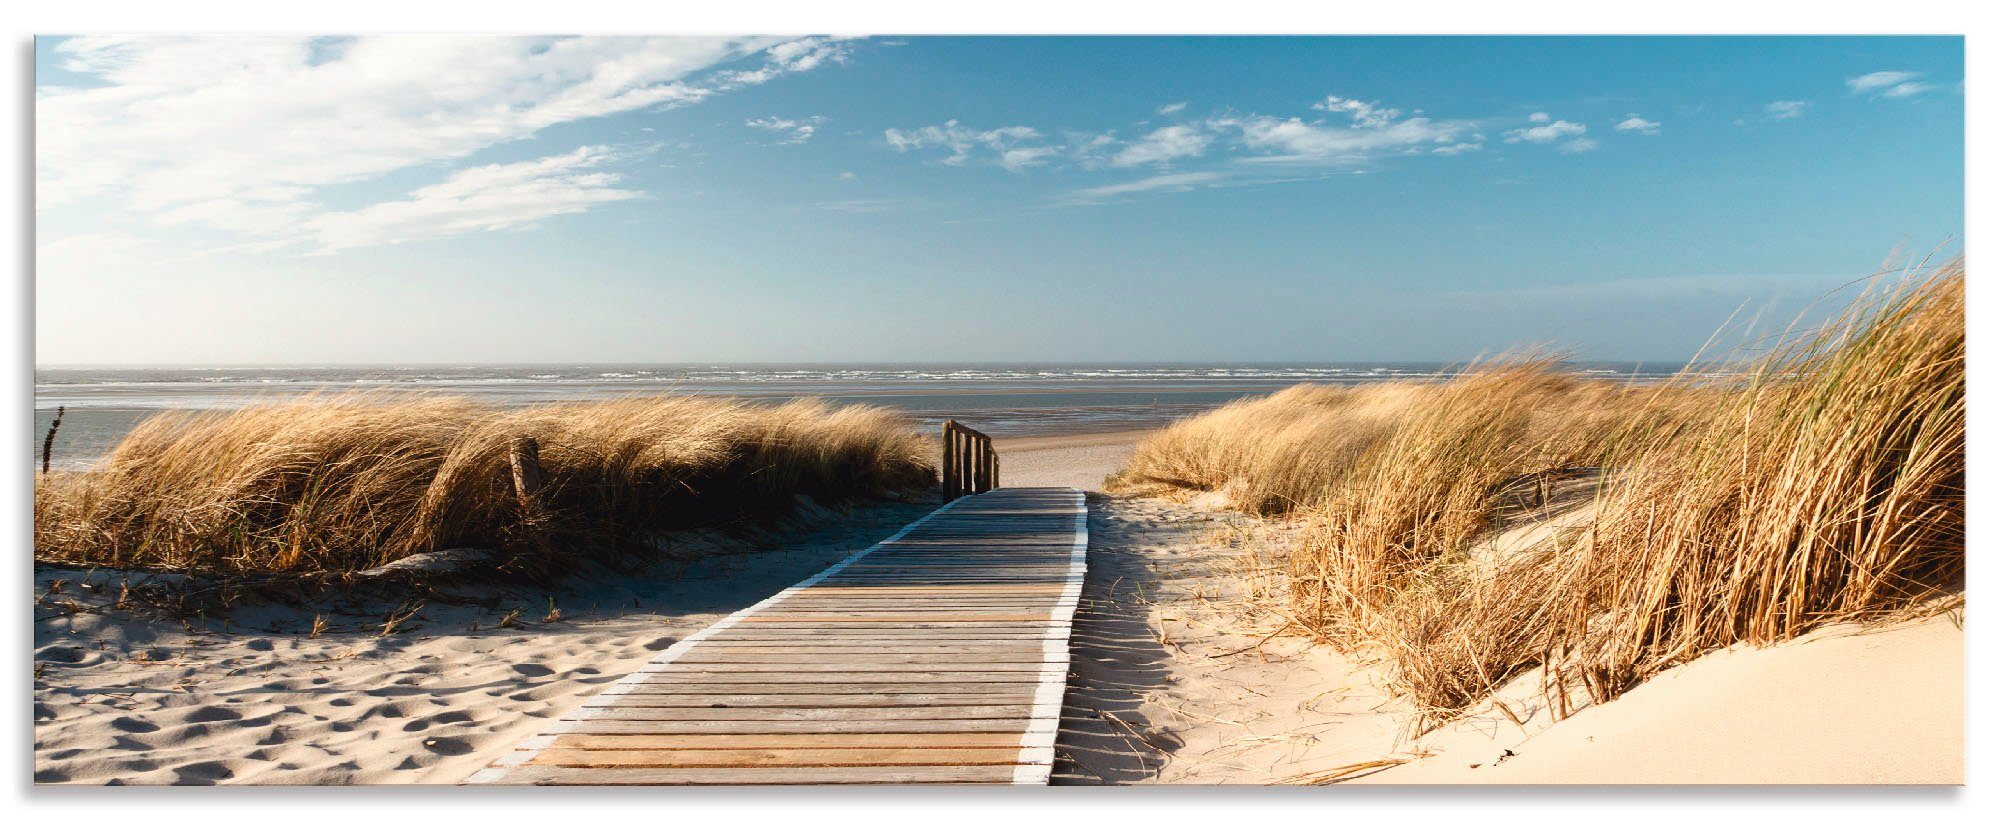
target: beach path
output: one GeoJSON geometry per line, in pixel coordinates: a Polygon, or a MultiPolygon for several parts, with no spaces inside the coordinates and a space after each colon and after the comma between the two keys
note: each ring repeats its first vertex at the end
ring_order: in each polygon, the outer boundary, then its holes
{"type": "Polygon", "coordinates": [[[637,671],[471,777],[466,783],[574,785],[716,785],[945,783],[1047,784],[1069,660],[1069,634],[1085,571],[1087,515],[1084,492],[1071,488],[1008,488],[959,498],[868,549],[674,644],[637,671]]]}

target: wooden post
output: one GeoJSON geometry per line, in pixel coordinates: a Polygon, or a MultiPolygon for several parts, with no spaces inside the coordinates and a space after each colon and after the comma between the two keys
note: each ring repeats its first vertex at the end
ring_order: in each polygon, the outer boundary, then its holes
{"type": "Polygon", "coordinates": [[[544,474],[540,465],[538,443],[531,437],[517,437],[512,441],[509,456],[512,478],[515,490],[524,512],[531,520],[540,518],[543,511],[540,495],[544,484],[544,474]]]}
{"type": "Polygon", "coordinates": [[[955,453],[954,422],[948,421],[943,424],[942,432],[943,454],[940,462],[941,472],[941,482],[943,501],[950,502],[957,497],[955,482],[955,453]]]}
{"type": "Polygon", "coordinates": [[[978,442],[968,432],[965,436],[964,446],[961,447],[960,465],[961,473],[961,487],[964,494],[973,494],[975,490],[973,471],[973,454],[978,442]]]}
{"type": "Polygon", "coordinates": [[[983,493],[991,490],[987,463],[991,452],[991,447],[989,442],[982,440],[976,454],[976,461],[974,466],[975,486],[975,493],[983,493]]]}

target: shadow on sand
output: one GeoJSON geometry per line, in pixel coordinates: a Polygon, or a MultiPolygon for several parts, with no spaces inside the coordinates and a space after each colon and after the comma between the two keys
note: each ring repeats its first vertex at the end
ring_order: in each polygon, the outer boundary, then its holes
{"type": "Polygon", "coordinates": [[[1056,745],[1052,785],[1104,785],[1130,783],[1148,778],[1181,743],[1171,732],[1155,729],[1139,710],[1145,693],[1168,684],[1167,653],[1150,625],[1151,601],[1158,580],[1138,546],[1172,537],[1173,524],[1112,526],[1106,513],[1104,495],[1090,493],[1089,565],[1071,636],[1071,668],[1056,745]]]}

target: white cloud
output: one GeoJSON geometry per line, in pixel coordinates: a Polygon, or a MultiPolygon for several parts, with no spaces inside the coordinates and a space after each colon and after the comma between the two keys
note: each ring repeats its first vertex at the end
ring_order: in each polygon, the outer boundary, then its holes
{"type": "Polygon", "coordinates": [[[1538,144],[1546,144],[1573,137],[1579,137],[1587,132],[1587,127],[1581,124],[1559,119],[1552,120],[1546,113],[1538,112],[1530,116],[1530,120],[1540,124],[1528,127],[1506,131],[1504,135],[1505,141],[1509,143],[1526,142],[1538,144]]]}
{"type": "Polygon", "coordinates": [[[1781,100],[1768,103],[1765,107],[1765,111],[1772,119],[1781,120],[1795,119],[1804,115],[1811,103],[1806,101],[1792,100],[1781,100]]]}
{"type": "Polygon", "coordinates": [[[772,116],[745,120],[745,126],[773,132],[781,135],[780,144],[800,144],[812,138],[816,132],[818,126],[826,121],[824,117],[816,115],[796,120],[772,116]]]}
{"type": "Polygon", "coordinates": [[[724,89],[762,84],[785,74],[807,71],[826,65],[845,62],[850,54],[849,44],[842,40],[826,38],[806,38],[779,43],[765,50],[766,60],[764,65],[757,69],[725,72],[719,76],[720,84],[724,89]]]}
{"type": "Polygon", "coordinates": [[[1212,172],[1190,172],[1163,174],[1134,181],[1086,188],[1071,192],[1067,197],[1071,202],[1079,204],[1091,204],[1125,195],[1166,191],[1188,190],[1201,185],[1218,181],[1224,178],[1224,174],[1212,172]]]}
{"type": "Polygon", "coordinates": [[[900,153],[940,148],[949,153],[941,162],[948,165],[963,165],[973,158],[975,152],[983,151],[991,154],[994,161],[1010,171],[1018,171],[1044,162],[1059,153],[1059,149],[1038,142],[1044,137],[1038,130],[1025,126],[1010,126],[986,130],[975,129],[962,125],[955,118],[940,125],[932,125],[908,130],[889,128],[883,133],[887,144],[900,153]]]}
{"type": "Polygon", "coordinates": [[[1597,141],[1589,138],[1580,138],[1569,141],[1557,146],[1557,150],[1562,153],[1580,153],[1590,151],[1598,147],[1597,141]]]}
{"type": "Polygon", "coordinates": [[[1635,113],[1628,115],[1614,126],[1615,130],[1621,132],[1634,132],[1646,135],[1656,135],[1660,133],[1661,122],[1647,120],[1635,113]]]}
{"type": "Polygon", "coordinates": [[[1382,107],[1377,103],[1366,102],[1358,100],[1330,95],[1323,100],[1312,105],[1313,110],[1345,114],[1351,117],[1353,127],[1379,128],[1390,124],[1403,114],[1399,109],[1382,107]]]}
{"type": "Polygon", "coordinates": [[[1281,118],[1261,115],[1238,118],[1222,118],[1211,121],[1211,127],[1237,131],[1244,147],[1256,154],[1245,161],[1316,164],[1360,162],[1386,152],[1430,145],[1451,145],[1471,130],[1471,124],[1415,117],[1371,127],[1342,127],[1305,122],[1298,118],[1281,118]]]}
{"type": "Polygon", "coordinates": [[[391,244],[522,227],[556,215],[581,212],[596,204],[639,198],[641,192],[617,188],[618,174],[594,170],[616,156],[605,146],[587,146],[565,154],[530,161],[474,167],[457,172],[443,182],[418,189],[405,199],[375,204],[351,211],[324,213],[302,222],[302,231],[322,254],[350,248],[391,244]]]}
{"type": "Polygon", "coordinates": [[[1178,113],[1182,111],[1187,107],[1188,103],[1183,101],[1167,104],[1159,107],[1156,111],[1157,115],[1166,116],[1178,113]]]}
{"type": "Polygon", "coordinates": [[[1852,94],[1862,94],[1876,97],[1897,98],[1913,96],[1932,89],[1933,85],[1918,81],[1924,75],[1920,72],[1898,71],[1878,71],[1847,79],[1846,84],[1852,94]]]}
{"type": "Polygon", "coordinates": [[[1472,141],[1459,142],[1432,148],[1430,153],[1450,156],[1479,150],[1483,147],[1483,142],[1476,140],[1472,141]]]}
{"type": "Polygon", "coordinates": [[[1112,156],[1109,162],[1114,167],[1124,167],[1169,162],[1173,160],[1201,156],[1212,140],[1212,136],[1195,127],[1186,125],[1174,125],[1157,129],[1112,156]]]}
{"type": "Polygon", "coordinates": [[[557,38],[388,36],[352,38],[252,37],[82,37],[58,45],[66,70],[90,75],[95,85],[38,87],[36,107],[38,208],[51,209],[99,199],[105,212],[127,211],[160,226],[206,228],[280,238],[323,214],[314,195],[326,186],[371,180],[398,170],[461,159],[488,147],[528,138],[553,125],[625,112],[693,103],[724,89],[839,60],[844,51],[835,41],[757,38],[597,37],[557,38]],[[730,63],[762,55],[763,67],[748,72],[721,70],[730,63]]]}

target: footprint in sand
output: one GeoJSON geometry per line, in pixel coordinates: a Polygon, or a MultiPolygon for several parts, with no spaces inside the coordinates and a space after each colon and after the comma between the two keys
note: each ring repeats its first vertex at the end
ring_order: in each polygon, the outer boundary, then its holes
{"type": "Polygon", "coordinates": [[[555,672],[549,666],[533,663],[519,663],[511,667],[514,672],[520,675],[528,677],[539,677],[551,675],[555,672]]]}
{"type": "Polygon", "coordinates": [[[190,723],[207,723],[238,720],[242,717],[242,713],[236,710],[218,706],[203,706],[182,717],[183,721],[190,723]]]}
{"type": "Polygon", "coordinates": [[[158,725],[137,717],[125,716],[111,720],[110,727],[122,732],[137,733],[144,733],[156,731],[160,728],[158,725]]]}
{"type": "Polygon", "coordinates": [[[671,646],[676,643],[676,639],[669,637],[662,637],[646,642],[643,646],[644,649],[651,651],[661,651],[671,646]]]}
{"type": "Polygon", "coordinates": [[[137,751],[142,752],[154,750],[154,746],[127,736],[121,736],[115,738],[112,743],[111,748],[122,751],[137,751]]]}
{"type": "Polygon", "coordinates": [[[274,644],[271,640],[263,638],[257,638],[249,641],[245,643],[245,648],[255,651],[272,651],[274,648],[274,644]]]}
{"type": "Polygon", "coordinates": [[[68,646],[50,646],[39,650],[35,654],[36,660],[58,663],[74,663],[82,661],[85,653],[80,648],[68,646]]]}
{"type": "Polygon", "coordinates": [[[472,751],[472,745],[461,738],[453,737],[434,737],[424,740],[424,747],[435,754],[451,756],[462,755],[472,751]]]}
{"type": "Polygon", "coordinates": [[[210,785],[233,776],[233,771],[227,766],[218,762],[200,762],[177,767],[172,770],[177,777],[174,785],[210,785]]]}

